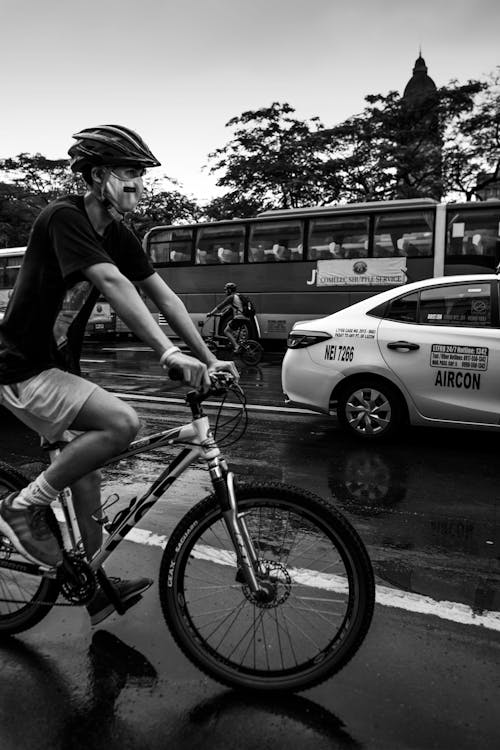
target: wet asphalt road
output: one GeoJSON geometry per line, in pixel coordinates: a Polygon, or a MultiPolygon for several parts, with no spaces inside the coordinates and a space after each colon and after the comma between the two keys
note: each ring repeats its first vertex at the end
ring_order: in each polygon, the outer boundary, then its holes
{"type": "MultiPolygon", "coordinates": [[[[42,624],[0,648],[0,747],[4,750],[31,748],[277,748],[386,748],[499,748],[500,724],[498,717],[500,649],[500,508],[498,484],[499,434],[473,432],[410,430],[395,444],[369,449],[342,436],[333,418],[283,411],[279,374],[279,356],[266,358],[262,367],[244,370],[241,377],[250,403],[254,407],[246,437],[226,451],[232,467],[241,476],[282,480],[309,489],[337,504],[353,522],[367,544],[376,572],[378,592],[376,611],[370,633],[356,656],[336,678],[297,697],[259,701],[225,689],[203,676],[177,651],[162,620],[156,584],[124,617],[113,616],[92,633],[83,608],[56,608],[42,624]]],[[[181,423],[187,415],[181,404],[183,390],[166,382],[151,357],[132,346],[111,344],[86,348],[84,367],[88,377],[131,400],[141,415],[144,433],[181,423]]],[[[168,534],[192,502],[208,492],[207,472],[195,466],[183,477],[172,501],[161,500],[139,525],[158,534],[168,534]]],[[[44,461],[35,440],[3,413],[0,417],[0,455],[33,475],[44,461]]],[[[158,470],[158,456],[147,454],[106,472],[104,497],[117,491],[124,505],[158,470]]],[[[107,572],[127,576],[146,575],[156,578],[162,548],[125,542],[109,562],[107,572]]]]}

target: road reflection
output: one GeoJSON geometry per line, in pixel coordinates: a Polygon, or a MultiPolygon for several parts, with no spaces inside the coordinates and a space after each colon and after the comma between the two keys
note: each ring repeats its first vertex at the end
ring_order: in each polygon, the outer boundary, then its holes
{"type": "MultiPolygon", "coordinates": [[[[110,632],[99,630],[93,635],[86,658],[72,660],[71,678],[64,677],[53,659],[12,637],[0,646],[1,728],[2,750],[89,750],[135,748],[169,748],[173,750],[207,748],[253,750],[257,747],[284,748],[294,744],[302,750],[362,750],[363,745],[353,737],[341,719],[317,703],[300,696],[270,696],[227,690],[183,708],[172,706],[173,693],[168,699],[163,693],[169,674],[159,679],[155,669],[142,653],[126,644],[110,632]],[[127,695],[123,701],[119,698],[126,687],[127,695]]],[[[58,662],[64,663],[64,657],[59,653],[58,662]]]]}
{"type": "Polygon", "coordinates": [[[488,610],[500,610],[500,579],[498,561],[500,557],[500,519],[496,470],[496,459],[492,461],[493,442],[484,435],[476,436],[474,445],[470,445],[470,435],[447,434],[442,431],[420,434],[416,431],[407,442],[370,447],[354,442],[345,443],[328,466],[328,484],[332,496],[342,509],[355,518],[357,527],[368,544],[376,572],[384,581],[404,590],[444,600],[469,604],[477,614],[488,610]]]}
{"type": "Polygon", "coordinates": [[[255,694],[229,691],[201,703],[188,714],[189,725],[182,736],[187,742],[186,747],[197,747],[201,730],[208,737],[208,729],[212,738],[211,747],[248,749],[258,747],[288,747],[290,741],[301,750],[359,750],[364,746],[352,737],[342,721],[331,712],[316,703],[301,696],[259,696],[255,694]]]}

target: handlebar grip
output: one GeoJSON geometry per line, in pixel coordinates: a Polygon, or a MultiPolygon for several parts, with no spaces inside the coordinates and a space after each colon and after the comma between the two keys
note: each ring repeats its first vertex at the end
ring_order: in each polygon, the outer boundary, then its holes
{"type": "Polygon", "coordinates": [[[173,365],[175,366],[170,367],[168,371],[168,376],[171,380],[176,381],[183,381],[183,371],[181,367],[177,365],[173,365]]]}

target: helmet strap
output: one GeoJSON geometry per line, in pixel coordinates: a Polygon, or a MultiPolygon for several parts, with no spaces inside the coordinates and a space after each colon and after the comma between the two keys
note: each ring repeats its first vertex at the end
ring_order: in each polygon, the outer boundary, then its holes
{"type": "Polygon", "coordinates": [[[99,199],[103,207],[110,213],[116,215],[112,218],[124,219],[123,218],[126,212],[121,210],[118,206],[114,204],[106,194],[106,182],[110,175],[112,170],[108,168],[103,171],[103,177],[101,182],[99,199]]]}

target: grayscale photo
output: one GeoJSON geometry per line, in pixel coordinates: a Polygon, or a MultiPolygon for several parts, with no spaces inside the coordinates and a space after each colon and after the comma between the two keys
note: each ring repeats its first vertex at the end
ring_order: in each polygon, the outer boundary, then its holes
{"type": "Polygon", "coordinates": [[[0,125],[0,750],[343,750],[497,750],[500,746],[500,129],[500,6],[497,0],[357,0],[142,0],[0,0],[2,97],[0,125]]]}

